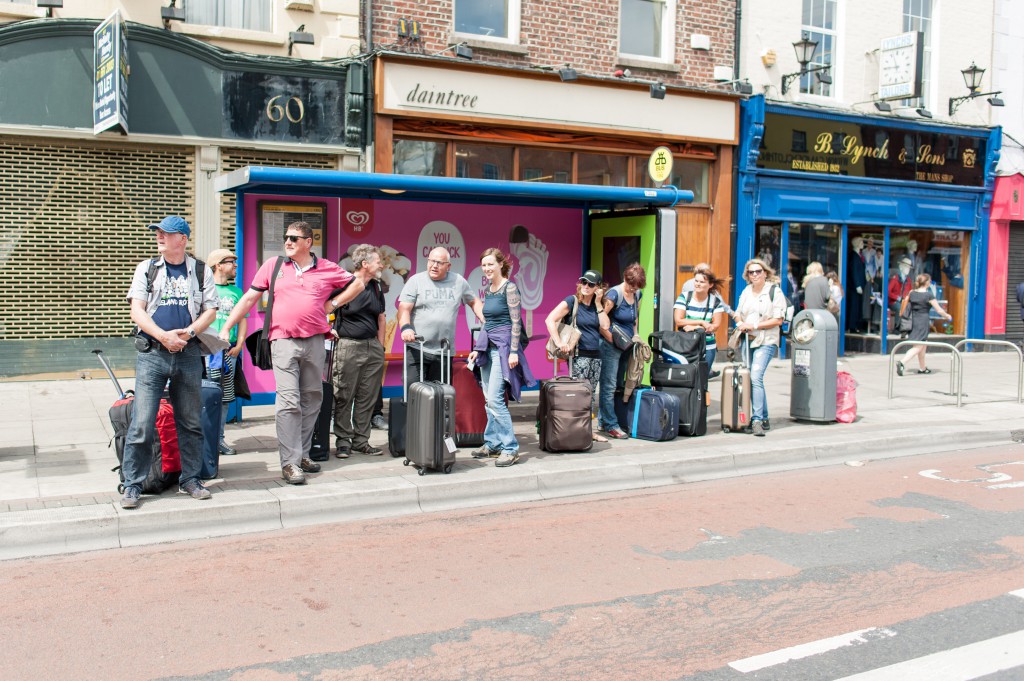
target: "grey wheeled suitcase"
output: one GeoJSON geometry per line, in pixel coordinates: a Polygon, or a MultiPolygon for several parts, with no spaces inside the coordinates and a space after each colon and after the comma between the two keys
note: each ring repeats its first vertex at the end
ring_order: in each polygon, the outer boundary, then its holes
{"type": "MultiPolygon", "coordinates": [[[[411,384],[408,390],[407,415],[405,438],[405,465],[414,465],[420,475],[424,475],[427,469],[442,470],[445,474],[450,473],[455,462],[456,446],[454,441],[455,427],[455,389],[446,382],[440,381],[423,381],[411,384]]],[[[450,361],[450,344],[442,339],[442,373],[450,361]]]]}

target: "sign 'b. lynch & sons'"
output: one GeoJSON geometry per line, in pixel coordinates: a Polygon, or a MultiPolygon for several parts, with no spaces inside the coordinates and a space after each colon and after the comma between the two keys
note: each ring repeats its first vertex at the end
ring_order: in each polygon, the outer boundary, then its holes
{"type": "Polygon", "coordinates": [[[768,113],[766,117],[765,132],[757,164],[759,168],[883,179],[889,179],[969,186],[983,186],[984,180],[985,138],[901,128],[868,121],[862,123],[768,113]]]}

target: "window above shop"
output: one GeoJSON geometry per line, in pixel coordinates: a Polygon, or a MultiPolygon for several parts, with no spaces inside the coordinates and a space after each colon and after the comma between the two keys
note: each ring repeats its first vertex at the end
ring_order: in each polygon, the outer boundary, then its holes
{"type": "MultiPolygon", "coordinates": [[[[822,82],[819,76],[822,71],[812,71],[816,67],[836,64],[837,48],[837,0],[803,0],[802,13],[802,34],[817,43],[817,48],[807,68],[810,72],[800,76],[800,93],[829,97],[833,96],[833,84],[822,82]]],[[[834,79],[836,78],[836,69],[833,68],[826,72],[834,79]]]]}
{"type": "Polygon", "coordinates": [[[621,57],[646,59],[663,63],[672,63],[674,59],[676,0],[620,0],[620,20],[619,53],[621,57]]]}
{"type": "Polygon", "coordinates": [[[932,58],[932,17],[933,13],[932,0],[903,0],[903,19],[902,28],[903,32],[917,31],[922,33],[923,41],[922,59],[919,67],[921,76],[920,97],[901,100],[900,105],[908,107],[920,107],[929,108],[928,104],[931,87],[930,73],[932,58]]]}
{"type": "Polygon", "coordinates": [[[272,31],[272,0],[188,0],[184,5],[186,23],[192,24],[266,32],[272,31]]]}
{"type": "Polygon", "coordinates": [[[515,44],[519,42],[520,12],[520,0],[454,0],[454,14],[453,31],[456,36],[470,36],[476,39],[501,43],[515,44]]]}

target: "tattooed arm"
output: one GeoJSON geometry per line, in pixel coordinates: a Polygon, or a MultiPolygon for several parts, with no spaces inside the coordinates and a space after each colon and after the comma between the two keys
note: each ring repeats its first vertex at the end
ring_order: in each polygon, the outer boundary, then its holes
{"type": "Polygon", "coordinates": [[[520,337],[522,325],[521,313],[522,309],[521,304],[521,296],[519,290],[513,282],[509,281],[506,290],[506,296],[511,322],[510,356],[509,365],[513,368],[518,365],[518,357],[520,337]]]}

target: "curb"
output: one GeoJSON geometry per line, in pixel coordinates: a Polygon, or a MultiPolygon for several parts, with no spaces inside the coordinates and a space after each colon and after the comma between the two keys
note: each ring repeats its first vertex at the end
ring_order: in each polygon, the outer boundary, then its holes
{"type": "Polygon", "coordinates": [[[752,450],[749,439],[723,445],[714,454],[665,450],[643,451],[647,444],[638,444],[639,451],[609,456],[561,458],[544,452],[542,467],[517,466],[504,471],[490,467],[471,470],[472,475],[406,475],[322,483],[314,486],[223,492],[202,503],[178,495],[129,511],[118,508],[117,503],[0,513],[0,560],[42,556],[244,534],[340,522],[401,516],[668,486],[733,477],[835,465],[851,459],[869,461],[1010,443],[1011,432],[980,428],[889,434],[865,441],[862,433],[852,432],[824,443],[791,444],[767,438],[752,450]]]}

